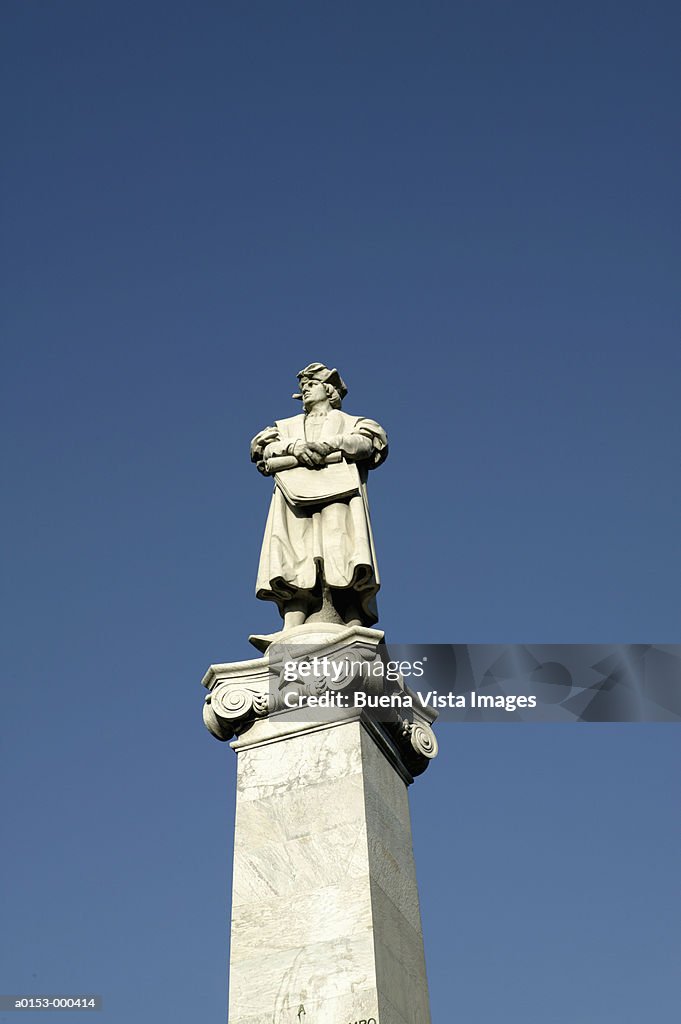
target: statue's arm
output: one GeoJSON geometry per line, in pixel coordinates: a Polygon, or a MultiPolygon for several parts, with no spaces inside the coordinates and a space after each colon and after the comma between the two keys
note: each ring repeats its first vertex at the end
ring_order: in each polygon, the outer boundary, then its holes
{"type": "MultiPolygon", "coordinates": [[[[251,459],[263,475],[270,475],[267,466],[267,460],[284,456],[292,456],[296,459],[298,464],[311,468],[323,464],[326,451],[322,454],[318,449],[322,446],[315,444],[308,444],[301,439],[289,440],[282,439],[279,430],[275,427],[268,427],[255,436],[251,442],[251,459]]],[[[328,451],[332,450],[329,446],[325,446],[328,451]]]]}
{"type": "Polygon", "coordinates": [[[382,463],[388,455],[388,441],[387,434],[377,422],[367,418],[359,418],[352,429],[327,440],[331,450],[341,451],[345,457],[352,461],[366,461],[370,468],[374,468],[382,463]]]}
{"type": "Polygon", "coordinates": [[[261,431],[252,439],[250,447],[250,457],[260,472],[266,475],[265,459],[291,454],[292,444],[282,440],[279,431],[274,427],[268,427],[261,431]]]}

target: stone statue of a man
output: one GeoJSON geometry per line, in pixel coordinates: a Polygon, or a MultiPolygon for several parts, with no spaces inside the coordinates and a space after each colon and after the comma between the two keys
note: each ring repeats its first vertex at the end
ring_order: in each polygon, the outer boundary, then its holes
{"type": "Polygon", "coordinates": [[[370,626],[378,620],[375,597],[380,585],[366,495],[367,472],[381,464],[389,453],[386,433],[376,421],[342,412],[341,403],[348,391],[337,370],[314,362],[299,372],[300,394],[292,396],[303,400],[304,413],[281,420],[257,434],[251,443],[251,458],[261,473],[274,476],[275,486],[264,535],[256,586],[257,598],[276,602],[287,630],[308,621],[329,621],[370,626]]]}

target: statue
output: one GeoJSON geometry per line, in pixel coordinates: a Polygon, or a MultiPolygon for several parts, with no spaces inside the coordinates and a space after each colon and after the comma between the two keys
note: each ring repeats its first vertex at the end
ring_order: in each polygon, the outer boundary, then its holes
{"type": "MultiPolygon", "coordinates": [[[[265,530],[256,584],[256,597],[275,602],[283,619],[284,631],[307,622],[330,622],[371,626],[377,621],[376,594],[380,586],[365,486],[369,470],[379,466],[389,454],[386,431],[374,420],[347,414],[340,409],[348,389],[337,370],[313,362],[298,373],[300,392],[292,397],[303,401],[304,413],[281,420],[257,434],[251,443],[251,457],[261,474],[274,476],[275,485],[265,530]]],[[[263,651],[274,637],[253,636],[250,640],[263,651]]]]}

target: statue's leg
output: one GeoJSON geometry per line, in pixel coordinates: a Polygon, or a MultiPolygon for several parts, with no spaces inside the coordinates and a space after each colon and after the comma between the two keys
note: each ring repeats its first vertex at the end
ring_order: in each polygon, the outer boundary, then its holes
{"type": "Polygon", "coordinates": [[[344,624],[351,625],[362,625],[363,621],[360,605],[355,591],[351,588],[332,588],[331,591],[333,605],[344,624]]]}
{"type": "Polygon", "coordinates": [[[286,602],[283,606],[284,620],[283,628],[286,630],[302,624],[305,622],[308,610],[308,603],[299,597],[286,602]]]}
{"type": "Polygon", "coordinates": [[[343,611],[343,620],[346,625],[362,625],[362,619],[359,607],[353,604],[349,604],[343,611]]]}

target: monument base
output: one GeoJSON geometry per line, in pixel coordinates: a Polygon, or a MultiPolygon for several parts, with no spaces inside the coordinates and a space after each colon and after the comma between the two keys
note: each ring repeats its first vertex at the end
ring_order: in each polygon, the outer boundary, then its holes
{"type": "MultiPolygon", "coordinates": [[[[347,710],[323,721],[307,721],[282,707],[272,683],[272,665],[279,664],[271,648],[262,660],[212,667],[203,681],[210,689],[206,724],[221,738],[237,734],[232,746],[239,754],[233,880],[229,1006],[229,1024],[429,1024],[430,1017],[408,800],[407,785],[435,753],[435,745],[426,753],[430,721],[377,721],[364,711],[347,710]]],[[[326,627],[297,627],[295,641],[305,637],[317,656],[375,658],[383,634],[361,627],[326,627]]]]}

